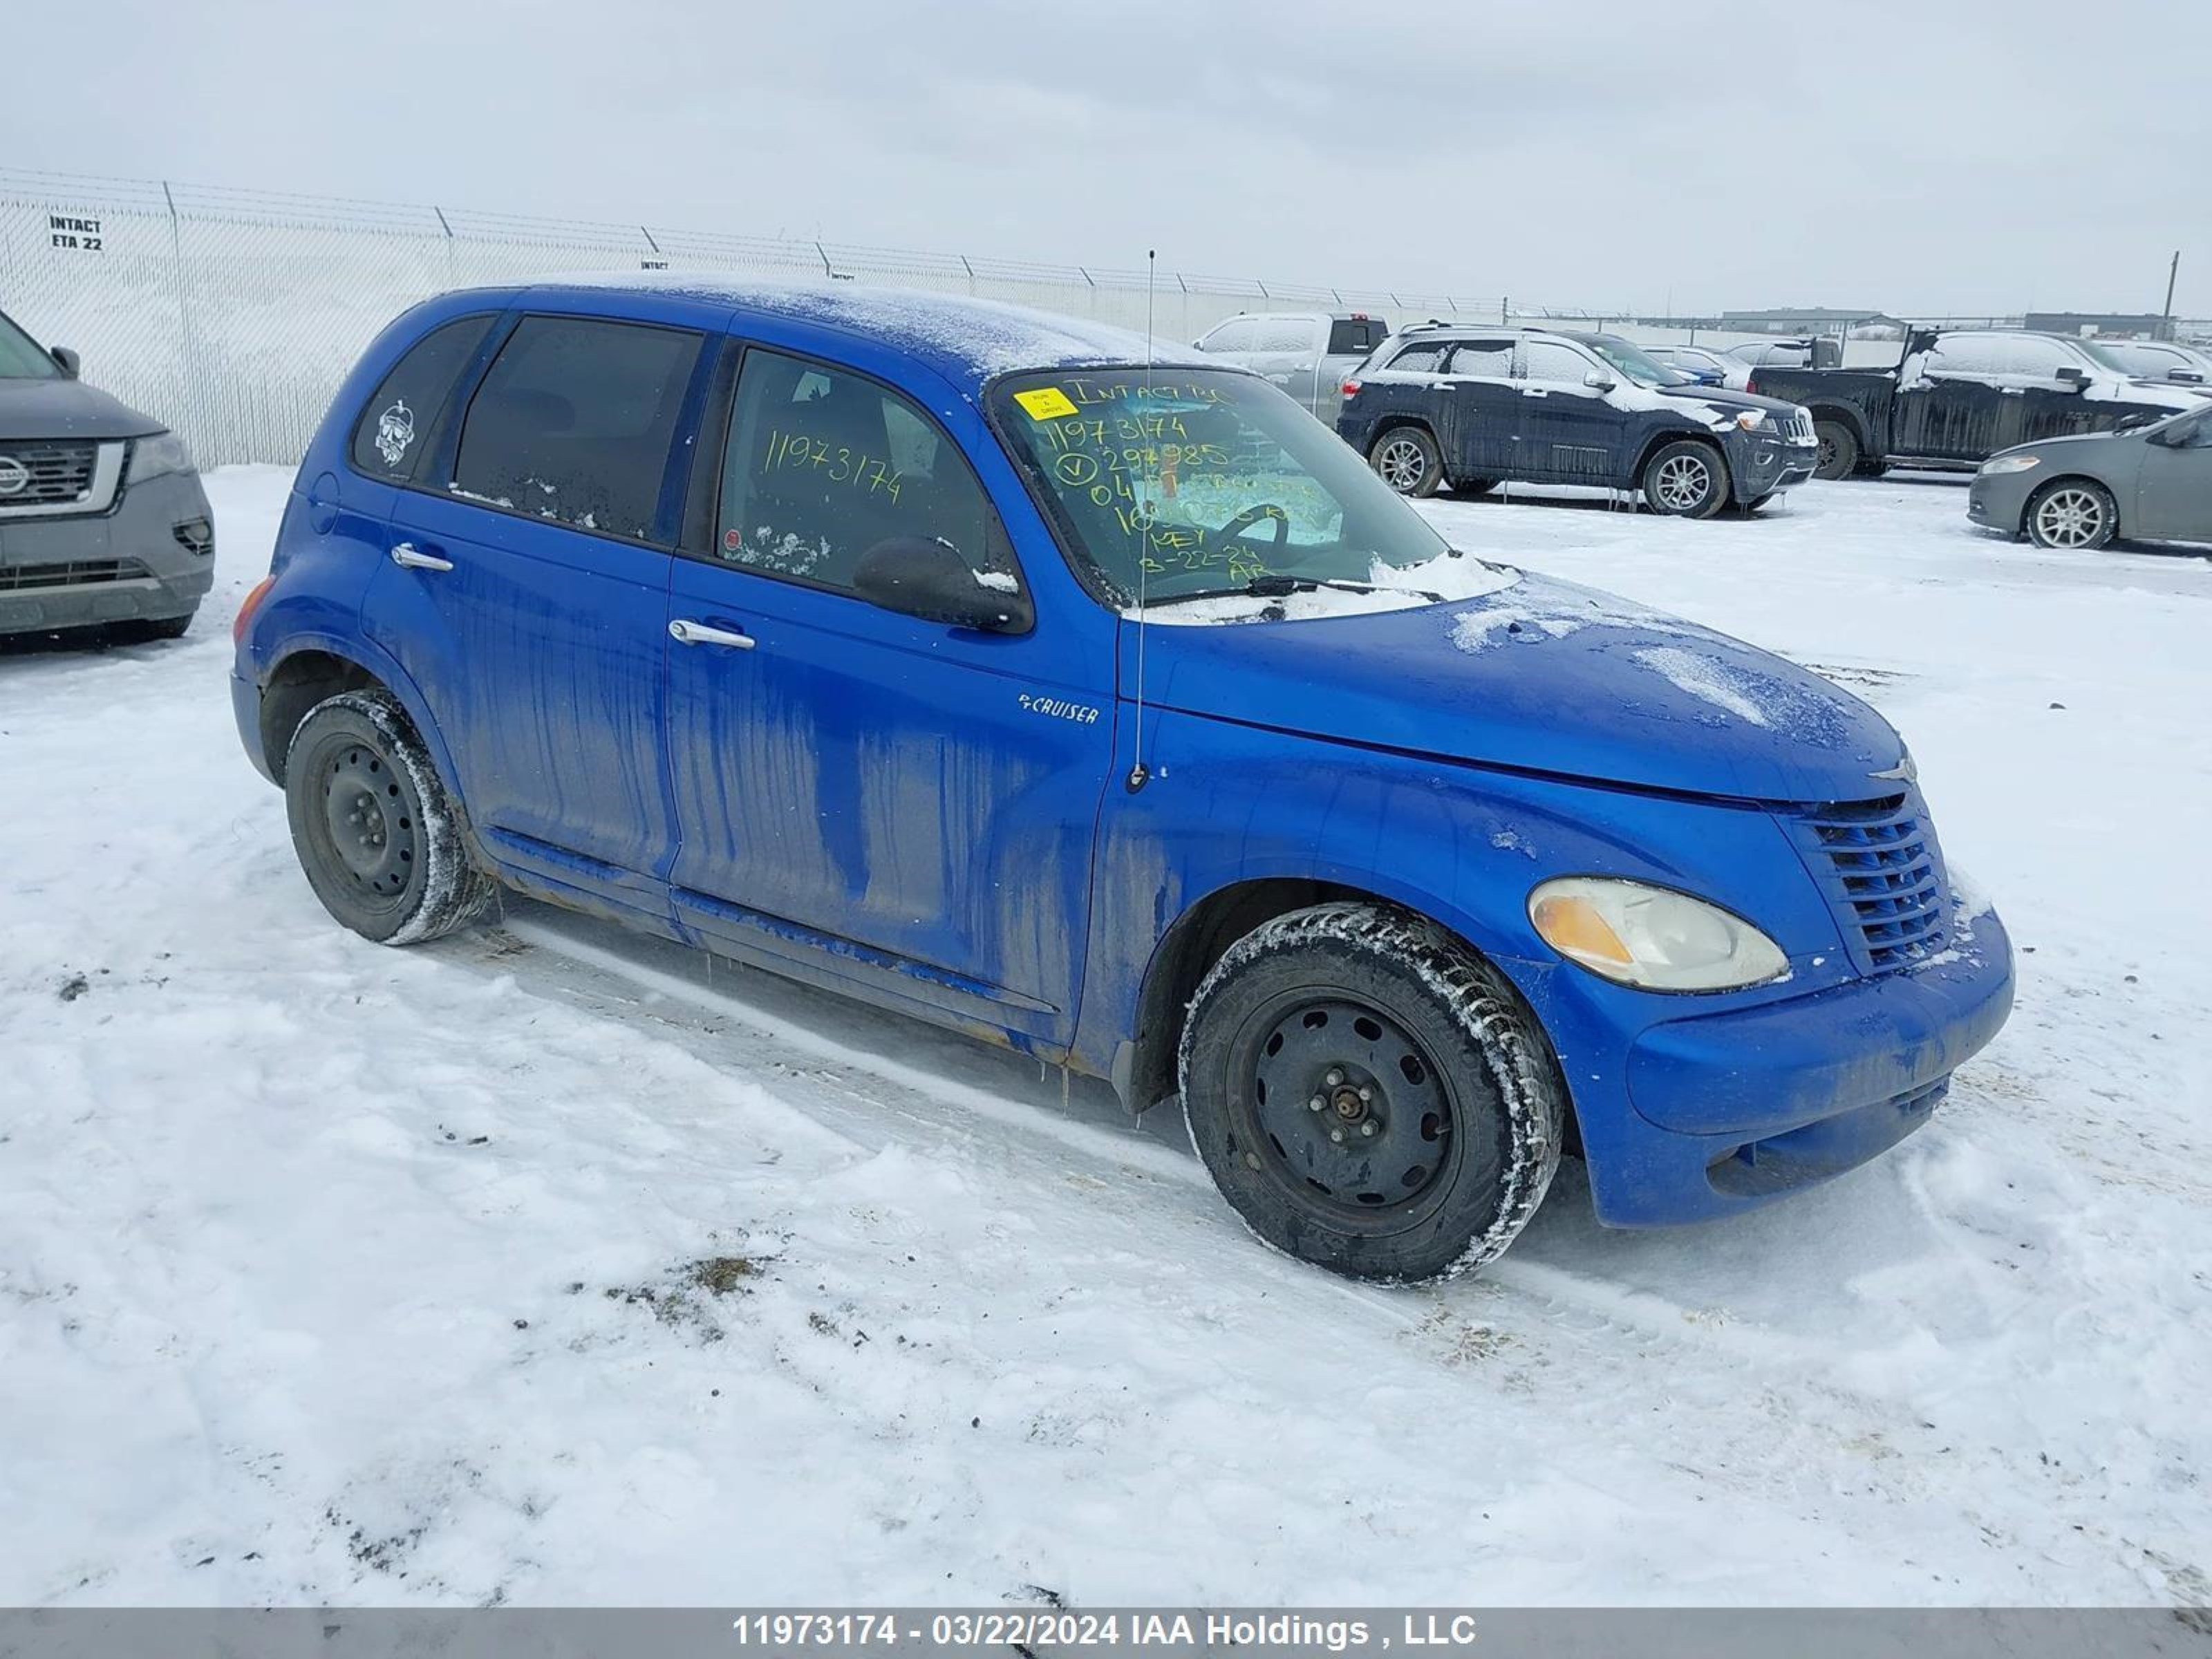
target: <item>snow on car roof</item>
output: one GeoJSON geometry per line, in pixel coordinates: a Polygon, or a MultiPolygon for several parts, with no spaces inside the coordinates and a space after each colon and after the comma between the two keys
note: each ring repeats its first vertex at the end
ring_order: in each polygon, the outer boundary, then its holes
{"type": "Polygon", "coordinates": [[[951,377],[981,381],[1014,370],[1152,361],[1163,365],[1224,367],[1220,361],[1166,347],[1156,336],[1149,350],[1144,334],[1101,323],[994,301],[918,290],[840,283],[806,283],[762,282],[714,274],[654,271],[580,274],[546,279],[536,290],[648,292],[727,304],[868,337],[922,358],[951,377]]]}

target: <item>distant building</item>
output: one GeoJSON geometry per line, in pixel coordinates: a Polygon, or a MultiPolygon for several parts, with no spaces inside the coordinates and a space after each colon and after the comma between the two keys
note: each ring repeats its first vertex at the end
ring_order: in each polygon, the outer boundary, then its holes
{"type": "Polygon", "coordinates": [[[2173,337],[2173,319],[2154,313],[2027,313],[2022,325],[2029,331],[2073,335],[2091,335],[2160,340],[2173,337]]]}
{"type": "Polygon", "coordinates": [[[1868,325],[1901,329],[1901,319],[1879,311],[1820,307],[1800,307],[1758,310],[1724,310],[1711,325],[1741,332],[1801,336],[1844,334],[1868,325]]]}

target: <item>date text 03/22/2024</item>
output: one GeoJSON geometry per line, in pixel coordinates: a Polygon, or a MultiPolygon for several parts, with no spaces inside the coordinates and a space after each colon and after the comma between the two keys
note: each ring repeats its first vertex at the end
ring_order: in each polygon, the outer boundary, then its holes
{"type": "Polygon", "coordinates": [[[1422,1611],[1371,1617],[1193,1611],[1091,1611],[1001,1608],[900,1613],[787,1610],[739,1615],[731,1625],[738,1646],[782,1649],[920,1648],[924,1651],[997,1648],[1127,1647],[1199,1654],[1225,1647],[1336,1653],[1399,1648],[1429,1651],[1472,1649],[1478,1638],[1477,1619],[1469,1612],[1422,1611]]]}

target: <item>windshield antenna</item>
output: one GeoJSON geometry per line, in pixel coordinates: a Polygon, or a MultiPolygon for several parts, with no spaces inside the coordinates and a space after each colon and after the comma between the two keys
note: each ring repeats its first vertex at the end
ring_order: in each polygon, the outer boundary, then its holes
{"type": "MultiPolygon", "coordinates": [[[[1146,484],[1147,499],[1139,504],[1143,520],[1139,524],[1139,543],[1137,553],[1137,583],[1136,658],[1133,703],[1134,730],[1133,765],[1125,781],[1126,790],[1133,794],[1147,783],[1150,775],[1143,759],[1146,611],[1146,581],[1150,526],[1154,507],[1146,484]]],[[[1145,382],[1146,410],[1150,409],[1154,342],[1154,274],[1157,250],[1147,250],[1145,382]]]]}

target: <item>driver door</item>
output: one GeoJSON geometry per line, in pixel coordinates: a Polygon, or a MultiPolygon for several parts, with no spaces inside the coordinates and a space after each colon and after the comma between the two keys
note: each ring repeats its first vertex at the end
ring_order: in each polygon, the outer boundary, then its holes
{"type": "Polygon", "coordinates": [[[883,1000],[920,1003],[1022,1033],[1048,1049],[1071,1038],[1088,910],[1091,841],[1112,753],[1111,662],[1090,666],[1042,614],[1024,635],[955,628],[882,609],[854,592],[854,568],[867,549],[896,537],[945,542],[1012,592],[1026,581],[1005,528],[954,430],[964,431],[978,455],[992,441],[976,413],[945,392],[935,408],[848,367],[755,346],[745,349],[731,403],[710,532],[677,561],[671,591],[667,714],[669,763],[680,842],[671,878],[677,921],[716,946],[843,982],[883,1000]]]}
{"type": "Polygon", "coordinates": [[[2212,539],[2212,411],[2162,431],[2160,442],[2145,440],[2135,512],[2131,520],[2125,502],[2121,505],[2121,526],[2128,534],[2155,538],[2196,540],[2212,539]]]}

